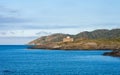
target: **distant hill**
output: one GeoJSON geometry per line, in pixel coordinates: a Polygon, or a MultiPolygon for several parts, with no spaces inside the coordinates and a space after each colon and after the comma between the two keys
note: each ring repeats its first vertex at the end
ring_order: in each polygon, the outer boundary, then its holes
{"type": "Polygon", "coordinates": [[[95,30],[91,32],[86,31],[84,32],[78,33],[80,34],[75,35],[75,38],[82,38],[95,39],[101,39],[102,38],[107,39],[116,38],[120,37],[120,29],[114,29],[110,30],[104,29],[98,29],[100,30],[95,30]]]}
{"type": "Polygon", "coordinates": [[[45,44],[51,42],[58,42],[62,41],[62,39],[69,35],[70,36],[72,35],[67,34],[55,33],[57,34],[53,34],[48,36],[43,36],[30,42],[29,44],[34,43],[38,43],[45,44]]]}
{"type": "Polygon", "coordinates": [[[95,30],[90,32],[87,31],[81,32],[75,35],[66,34],[58,33],[47,36],[43,36],[28,43],[30,44],[34,43],[39,44],[37,43],[44,44],[54,42],[61,42],[63,39],[64,38],[68,36],[69,36],[75,39],[85,38],[90,39],[107,39],[120,38],[120,29],[114,29],[110,30],[104,29],[97,29],[99,30],[95,30]]]}

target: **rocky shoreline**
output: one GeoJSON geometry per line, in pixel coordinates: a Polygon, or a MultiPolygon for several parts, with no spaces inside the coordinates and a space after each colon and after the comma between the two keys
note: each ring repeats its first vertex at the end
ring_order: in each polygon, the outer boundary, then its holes
{"type": "MultiPolygon", "coordinates": [[[[28,49],[43,49],[56,50],[90,50],[88,51],[93,50],[112,50],[110,49],[104,49],[106,48],[97,49],[91,48],[93,49],[83,49],[71,48],[64,49],[62,48],[53,48],[47,47],[43,46],[45,47],[41,46],[32,46],[28,49]]],[[[120,49],[116,50],[111,51],[113,52],[106,52],[102,55],[106,56],[109,56],[120,57],[120,49]]]]}
{"type": "Polygon", "coordinates": [[[94,40],[82,40],[80,41],[79,41],[75,42],[77,41],[71,42],[54,42],[43,44],[37,45],[33,45],[29,48],[34,49],[47,49],[56,50],[54,49],[61,50],[115,50],[120,49],[120,45],[119,47],[120,43],[118,42],[108,41],[106,41],[102,40],[104,41],[94,40]]]}
{"type": "Polygon", "coordinates": [[[109,53],[105,53],[104,55],[108,55],[119,56],[120,52],[119,54],[120,48],[120,29],[116,29],[108,30],[103,29],[101,30],[97,30],[89,32],[87,31],[79,33],[75,35],[65,34],[57,33],[59,34],[54,34],[46,36],[43,36],[28,43],[28,45],[32,45],[28,48],[31,49],[42,49],[57,50],[116,50],[114,51],[109,53]]]}
{"type": "Polygon", "coordinates": [[[89,43],[91,42],[82,44],[74,43],[68,43],[62,44],[64,43],[60,44],[61,43],[57,44],[59,43],[53,43],[38,45],[33,45],[29,46],[29,49],[42,49],[57,50],[114,50],[111,52],[107,52],[102,55],[109,56],[115,56],[120,57],[120,48],[118,44],[113,45],[112,43],[112,45],[108,44],[104,45],[106,44],[99,44],[94,42],[93,44],[93,42],[89,43]]]}
{"type": "Polygon", "coordinates": [[[102,55],[108,56],[111,56],[120,57],[120,50],[114,50],[111,52],[106,52],[102,55]]]}

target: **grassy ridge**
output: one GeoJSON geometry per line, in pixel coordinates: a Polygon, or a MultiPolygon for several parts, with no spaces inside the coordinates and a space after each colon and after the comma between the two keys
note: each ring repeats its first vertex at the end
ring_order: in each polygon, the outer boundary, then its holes
{"type": "Polygon", "coordinates": [[[75,35],[65,34],[57,33],[59,34],[53,34],[48,36],[44,36],[34,40],[30,42],[29,43],[29,44],[33,44],[34,42],[35,46],[34,48],[40,48],[55,49],[120,49],[120,29],[114,29],[110,30],[102,29],[100,30],[95,30],[91,32],[86,31],[75,35]],[[73,42],[65,42],[61,41],[64,40],[62,39],[68,36],[69,36],[75,39],[74,40],[73,42]]]}

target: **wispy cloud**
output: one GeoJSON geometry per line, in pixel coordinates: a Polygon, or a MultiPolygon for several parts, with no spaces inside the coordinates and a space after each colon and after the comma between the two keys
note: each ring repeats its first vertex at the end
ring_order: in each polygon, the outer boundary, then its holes
{"type": "Polygon", "coordinates": [[[16,23],[20,23],[27,22],[27,19],[23,18],[21,18],[21,16],[16,15],[20,12],[16,9],[14,9],[4,6],[0,5],[0,25],[3,24],[14,23],[12,24],[16,23]]]}
{"type": "Polygon", "coordinates": [[[68,28],[66,29],[73,28],[77,28],[81,26],[77,25],[24,25],[23,27],[26,29],[63,29],[68,28]]]}
{"type": "Polygon", "coordinates": [[[0,12],[9,13],[17,13],[19,11],[14,9],[13,9],[3,6],[0,5],[0,12]]]}
{"type": "Polygon", "coordinates": [[[1,26],[0,24],[0,30],[45,30],[43,29],[47,30],[45,29],[50,30],[56,30],[57,28],[58,32],[62,32],[59,30],[64,29],[74,29],[87,30],[102,29],[107,29],[120,28],[120,23],[108,23],[94,24],[90,24],[86,25],[88,24],[78,25],[43,25],[39,24],[41,25],[37,24],[27,24],[25,20],[25,23],[23,19],[23,21],[18,21],[20,20],[16,21],[14,19],[12,23],[12,21],[9,22],[8,20],[8,23],[4,23],[2,20],[2,22],[0,21],[1,26]]]}
{"type": "Polygon", "coordinates": [[[20,18],[15,17],[11,17],[1,16],[0,14],[0,24],[6,23],[4,24],[9,23],[22,23],[27,21],[27,20],[20,18]]]}

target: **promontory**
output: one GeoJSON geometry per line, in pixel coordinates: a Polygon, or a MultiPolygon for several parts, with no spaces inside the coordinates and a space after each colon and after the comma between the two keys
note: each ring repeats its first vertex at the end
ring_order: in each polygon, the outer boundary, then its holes
{"type": "Polygon", "coordinates": [[[119,29],[114,29],[110,30],[106,29],[100,29],[92,31],[91,32],[87,31],[81,32],[75,35],[66,34],[58,33],[46,36],[43,36],[28,43],[29,46],[30,44],[30,47],[28,48],[35,49],[46,49],[57,50],[55,49],[60,50],[119,50],[120,48],[120,29],[118,28],[119,29]]]}

